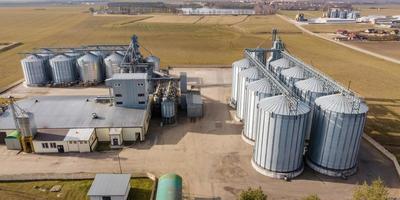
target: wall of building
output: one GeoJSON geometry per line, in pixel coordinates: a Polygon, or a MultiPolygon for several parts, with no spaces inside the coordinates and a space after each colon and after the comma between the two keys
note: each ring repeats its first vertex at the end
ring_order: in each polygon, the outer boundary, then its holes
{"type": "Polygon", "coordinates": [[[142,133],[142,129],[140,128],[123,128],[122,130],[123,140],[126,141],[136,141],[138,137],[140,140],[140,136],[142,133]]]}
{"type": "Polygon", "coordinates": [[[57,145],[63,145],[64,149],[64,152],[69,152],[69,149],[67,143],[64,141],[39,141],[33,140],[32,144],[35,151],[35,153],[58,153],[57,145]],[[47,143],[48,148],[43,147],[42,143],[47,143]],[[51,143],[55,143],[55,147],[52,147],[51,143]]]}
{"type": "Polygon", "coordinates": [[[97,137],[99,142],[106,142],[110,141],[109,130],[110,132],[109,128],[96,128],[95,131],[97,137]]]}

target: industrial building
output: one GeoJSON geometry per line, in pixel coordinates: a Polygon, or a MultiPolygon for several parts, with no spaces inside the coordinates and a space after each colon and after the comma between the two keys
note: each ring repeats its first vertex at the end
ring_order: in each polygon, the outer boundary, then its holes
{"type": "Polygon", "coordinates": [[[361,138],[364,129],[368,108],[362,98],[355,93],[314,68],[291,55],[285,50],[281,40],[277,39],[277,32],[273,29],[273,47],[269,49],[245,49],[245,58],[233,63],[232,95],[230,105],[236,108],[236,117],[244,123],[242,135],[244,141],[254,146],[251,163],[255,170],[264,175],[285,180],[293,178],[301,174],[306,164],[315,171],[329,176],[340,177],[346,177],[352,175],[356,172],[361,138]]]}
{"type": "Polygon", "coordinates": [[[151,13],[177,13],[176,6],[172,4],[166,4],[162,2],[110,2],[107,4],[107,8],[106,12],[109,14],[128,14],[133,15],[151,13]]]}
{"type": "Polygon", "coordinates": [[[253,9],[234,9],[214,8],[209,8],[203,7],[205,8],[183,8],[179,9],[182,13],[184,15],[252,15],[256,14],[255,10],[253,9]]]}
{"type": "Polygon", "coordinates": [[[90,200],[127,200],[131,187],[130,182],[131,178],[131,174],[96,174],[95,178],[87,194],[90,200]]]}
{"type": "Polygon", "coordinates": [[[187,83],[186,72],[178,76],[170,76],[168,71],[160,69],[160,59],[153,55],[144,58],[140,51],[137,37],[133,35],[130,45],[100,45],[84,46],[76,48],[46,48],[26,53],[26,57],[21,60],[21,65],[24,72],[25,84],[30,87],[69,87],[75,84],[75,87],[83,87],[100,84],[104,84],[109,91],[109,95],[99,96],[37,96],[17,101],[10,97],[10,105],[0,112],[0,132],[6,135],[9,149],[20,149],[26,152],[45,153],[82,152],[90,152],[95,150],[98,143],[109,143],[111,148],[119,148],[125,143],[145,140],[153,111],[161,114],[163,124],[171,124],[176,122],[179,104],[187,112],[187,116],[191,118],[203,117],[203,102],[199,91],[192,91],[187,89],[187,83]]]}

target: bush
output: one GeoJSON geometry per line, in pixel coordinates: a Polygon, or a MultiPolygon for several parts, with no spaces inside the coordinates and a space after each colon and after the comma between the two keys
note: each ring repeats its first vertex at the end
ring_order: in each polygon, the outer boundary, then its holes
{"type": "Polygon", "coordinates": [[[373,181],[371,185],[369,185],[365,182],[361,185],[356,188],[353,194],[353,200],[387,200],[389,199],[389,195],[388,191],[385,187],[383,181],[380,179],[373,181]]]}
{"type": "Polygon", "coordinates": [[[260,187],[257,189],[248,188],[248,189],[241,192],[240,195],[239,200],[267,200],[267,195],[264,194],[260,187]]]}
{"type": "Polygon", "coordinates": [[[321,200],[317,195],[313,194],[314,195],[310,195],[302,199],[303,200],[321,200]]]}

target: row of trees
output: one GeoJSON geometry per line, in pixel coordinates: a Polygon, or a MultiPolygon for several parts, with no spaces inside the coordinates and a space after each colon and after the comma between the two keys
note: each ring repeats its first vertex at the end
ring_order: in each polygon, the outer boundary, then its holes
{"type": "MultiPolygon", "coordinates": [[[[374,181],[369,185],[365,182],[361,185],[358,186],[354,191],[352,200],[389,200],[389,193],[382,180],[380,179],[379,179],[374,181]]],[[[261,188],[253,189],[252,188],[248,188],[248,189],[241,192],[239,198],[239,200],[267,200],[267,195],[263,193],[262,189],[261,188]]],[[[304,198],[302,199],[305,200],[322,200],[316,195],[311,195],[304,198]]]]}

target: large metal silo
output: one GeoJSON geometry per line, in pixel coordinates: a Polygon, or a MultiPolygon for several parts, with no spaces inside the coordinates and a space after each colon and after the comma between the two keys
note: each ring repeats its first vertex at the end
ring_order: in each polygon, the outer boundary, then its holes
{"type": "Polygon", "coordinates": [[[27,86],[34,86],[47,84],[49,81],[48,72],[48,68],[46,64],[46,60],[43,58],[39,56],[35,55],[30,55],[21,60],[22,69],[27,86]]]}
{"type": "Polygon", "coordinates": [[[250,66],[250,63],[248,59],[247,58],[243,58],[245,59],[242,59],[233,63],[232,66],[232,86],[231,103],[236,106],[238,93],[239,83],[239,73],[250,66]]]}
{"type": "Polygon", "coordinates": [[[76,64],[76,62],[74,58],[65,56],[66,55],[59,55],[50,59],[50,65],[54,84],[67,84],[75,82],[77,79],[75,70],[76,68],[75,62],[76,64]]]}
{"type": "Polygon", "coordinates": [[[153,65],[153,70],[156,71],[160,71],[160,58],[159,58],[155,56],[148,56],[145,60],[147,61],[145,62],[152,63],[153,63],[154,67],[153,65]]]}
{"type": "Polygon", "coordinates": [[[273,95],[273,93],[271,85],[267,78],[262,78],[264,79],[258,80],[248,84],[246,92],[246,105],[245,103],[244,127],[242,137],[244,141],[252,145],[254,145],[255,138],[256,134],[258,121],[257,114],[257,105],[260,100],[273,95]]]}
{"type": "Polygon", "coordinates": [[[300,80],[304,80],[306,77],[305,73],[304,68],[297,66],[295,67],[294,67],[287,69],[281,71],[280,77],[283,82],[291,88],[294,86],[294,83],[300,80]]]}
{"type": "Polygon", "coordinates": [[[257,68],[255,67],[251,67],[240,72],[238,81],[239,83],[237,102],[236,109],[237,107],[236,115],[239,120],[243,120],[244,116],[245,106],[247,102],[245,102],[245,92],[248,84],[259,79],[260,78],[260,74],[257,68]]]}
{"type": "Polygon", "coordinates": [[[124,57],[117,53],[113,53],[104,59],[104,63],[106,68],[106,78],[111,78],[113,74],[120,73],[121,67],[120,69],[120,65],[124,57]]]}
{"type": "Polygon", "coordinates": [[[99,51],[91,51],[90,53],[98,57],[99,59],[100,65],[100,69],[102,76],[103,81],[106,76],[106,67],[104,62],[104,58],[106,58],[108,54],[106,51],[101,51],[97,50],[99,51]]]}
{"type": "Polygon", "coordinates": [[[341,94],[335,94],[317,98],[315,101],[315,106],[312,127],[309,150],[307,154],[307,164],[316,171],[329,176],[344,177],[352,175],[356,172],[358,153],[367,115],[368,108],[366,104],[358,100],[349,99],[349,98],[341,94]]]}
{"type": "Polygon", "coordinates": [[[288,178],[289,179],[300,175],[303,170],[304,166],[302,157],[304,149],[304,139],[306,131],[307,120],[310,110],[310,109],[304,102],[291,100],[282,94],[277,96],[269,97],[261,100],[258,105],[259,122],[256,137],[252,162],[253,167],[260,173],[270,177],[284,179],[288,178]]]}
{"type": "Polygon", "coordinates": [[[326,84],[317,78],[312,77],[308,79],[299,81],[294,84],[296,94],[300,97],[302,101],[309,105],[310,106],[311,110],[309,117],[307,128],[306,140],[310,140],[310,134],[311,130],[312,122],[315,100],[316,98],[327,95],[334,92],[326,85],[326,84]]]}
{"type": "Polygon", "coordinates": [[[103,81],[102,71],[101,70],[100,58],[90,53],[86,53],[86,54],[77,59],[77,66],[80,78],[81,81],[85,83],[98,83],[102,81],[103,81]]]}
{"type": "Polygon", "coordinates": [[[270,70],[276,74],[277,75],[278,75],[282,72],[281,71],[289,68],[293,66],[292,65],[289,60],[288,60],[284,58],[280,58],[280,59],[275,60],[271,62],[270,63],[270,70]]]}

